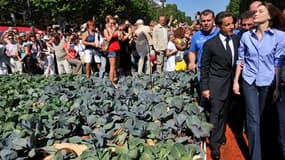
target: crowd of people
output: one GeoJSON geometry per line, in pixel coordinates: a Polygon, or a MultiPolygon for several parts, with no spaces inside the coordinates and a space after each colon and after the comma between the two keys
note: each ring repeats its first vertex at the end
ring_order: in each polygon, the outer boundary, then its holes
{"type": "Polygon", "coordinates": [[[94,17],[82,25],[79,31],[72,30],[64,32],[59,28],[51,28],[45,32],[25,32],[27,33],[19,32],[11,27],[3,33],[0,39],[0,74],[20,74],[24,73],[35,74],[43,74],[47,76],[58,74],[70,73],[77,74],[85,74],[89,78],[92,74],[103,78],[107,72],[110,79],[115,86],[120,76],[138,74],[149,74],[156,72],[186,70],[186,65],[183,59],[184,51],[189,47],[194,29],[193,27],[184,23],[180,23],[171,27],[172,19],[168,23],[165,15],[159,17],[159,23],[153,20],[147,26],[142,19],[138,19],[133,25],[127,19],[118,23],[119,19],[118,16],[107,15],[105,19],[105,28],[101,30],[96,26],[97,24],[94,17]],[[183,60],[182,66],[177,67],[176,62],[183,60]],[[180,51],[179,57],[175,55],[179,52],[180,51]]]}
{"type": "Polygon", "coordinates": [[[72,31],[64,33],[59,29],[52,29],[45,32],[33,33],[20,33],[11,28],[3,33],[0,39],[0,74],[16,73],[43,74],[47,76],[67,73],[84,74],[88,77],[95,76],[103,78],[107,72],[110,80],[116,88],[120,76],[136,74],[147,74],[189,70],[197,73],[199,85],[199,105],[209,109],[210,115],[209,120],[214,126],[209,139],[212,159],[220,159],[220,148],[222,144],[226,143],[225,130],[229,111],[237,95],[239,100],[243,99],[246,103],[240,105],[245,106],[245,118],[241,106],[236,113],[241,115],[241,126],[234,132],[238,136],[242,136],[245,122],[245,128],[248,138],[249,155],[248,159],[261,160],[260,125],[260,119],[264,109],[267,97],[272,96],[277,105],[279,115],[280,143],[282,147],[283,159],[285,159],[285,92],[284,85],[285,73],[282,69],[285,61],[285,9],[283,13],[270,3],[255,1],[249,6],[249,10],[241,14],[238,18],[226,11],[215,14],[212,10],[208,9],[198,13],[199,18],[192,24],[180,23],[175,24],[171,17],[168,23],[166,15],[161,15],[157,22],[153,20],[147,26],[143,19],[139,19],[132,25],[127,19],[118,24],[118,16],[107,15],[105,19],[105,28],[100,31],[94,18],[90,19],[82,26],[80,31],[72,31]],[[269,88],[275,84],[275,90],[273,95],[269,95],[269,88]]]}

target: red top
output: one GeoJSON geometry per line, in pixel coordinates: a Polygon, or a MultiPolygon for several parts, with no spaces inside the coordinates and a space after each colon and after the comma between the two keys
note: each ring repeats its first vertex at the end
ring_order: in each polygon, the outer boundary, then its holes
{"type": "Polygon", "coordinates": [[[111,39],[109,43],[109,46],[108,51],[111,51],[109,52],[114,51],[119,51],[120,49],[120,45],[118,37],[118,34],[116,33],[114,34],[113,34],[111,39]]]}
{"type": "Polygon", "coordinates": [[[76,50],[73,48],[68,48],[69,46],[67,42],[66,41],[63,45],[63,48],[68,49],[68,54],[66,54],[65,58],[67,59],[71,59],[76,58],[77,54],[76,50]]]}

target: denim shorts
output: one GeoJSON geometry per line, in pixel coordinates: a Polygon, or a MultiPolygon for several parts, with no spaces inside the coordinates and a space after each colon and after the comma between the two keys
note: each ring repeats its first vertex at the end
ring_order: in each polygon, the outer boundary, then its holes
{"type": "Polygon", "coordinates": [[[116,57],[117,55],[118,54],[114,51],[110,51],[110,53],[109,51],[107,57],[112,58],[116,57]]]}

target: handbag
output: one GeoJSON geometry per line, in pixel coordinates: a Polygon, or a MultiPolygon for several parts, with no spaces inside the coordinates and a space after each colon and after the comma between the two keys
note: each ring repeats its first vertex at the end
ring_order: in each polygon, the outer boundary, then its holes
{"type": "Polygon", "coordinates": [[[176,62],[175,66],[175,70],[178,71],[185,71],[187,67],[187,65],[185,61],[183,60],[179,62],[176,62]]]}

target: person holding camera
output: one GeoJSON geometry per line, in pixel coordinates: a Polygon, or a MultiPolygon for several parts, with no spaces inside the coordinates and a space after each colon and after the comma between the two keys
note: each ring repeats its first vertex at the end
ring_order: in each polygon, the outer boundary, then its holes
{"type": "Polygon", "coordinates": [[[15,39],[15,34],[14,32],[10,30],[9,32],[9,30],[5,32],[1,39],[3,39],[3,41],[5,45],[5,55],[7,56],[8,60],[7,64],[10,68],[12,73],[20,73],[20,75],[23,71],[23,67],[22,60],[18,52],[18,44],[16,40],[15,39]]]}
{"type": "Polygon", "coordinates": [[[106,58],[102,55],[101,48],[102,50],[104,40],[101,34],[97,29],[96,31],[95,21],[93,20],[89,20],[87,23],[87,30],[82,36],[82,44],[86,46],[85,47],[84,61],[86,64],[86,74],[88,78],[90,77],[91,73],[91,65],[93,58],[97,66],[97,67],[99,70],[99,77],[101,78],[105,77],[104,76],[106,65],[106,58]]]}
{"type": "Polygon", "coordinates": [[[117,58],[119,53],[121,49],[119,40],[122,36],[121,31],[120,32],[116,26],[116,21],[114,18],[110,18],[107,26],[104,30],[104,36],[108,44],[106,47],[106,49],[108,52],[107,56],[109,59],[110,66],[109,77],[111,81],[115,88],[117,88],[117,86],[116,84],[118,79],[117,74],[117,58]]]}

